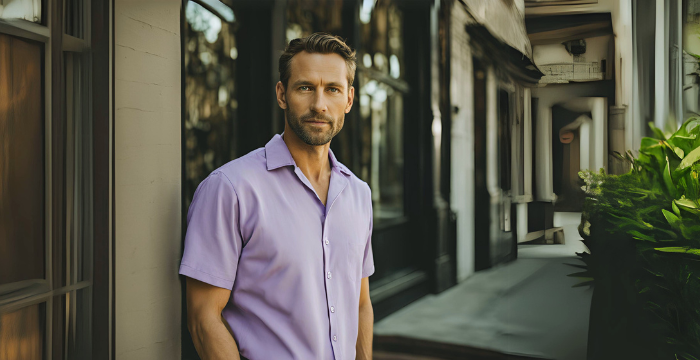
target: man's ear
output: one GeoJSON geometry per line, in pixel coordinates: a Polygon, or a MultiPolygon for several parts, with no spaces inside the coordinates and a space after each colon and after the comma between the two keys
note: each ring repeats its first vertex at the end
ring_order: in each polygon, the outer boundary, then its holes
{"type": "Polygon", "coordinates": [[[277,81],[279,82],[276,85],[276,94],[278,105],[279,105],[281,109],[287,109],[286,93],[286,89],[281,81],[277,81]]]}
{"type": "Polygon", "coordinates": [[[348,93],[348,103],[345,109],[345,114],[349,113],[352,107],[354,101],[354,97],[355,89],[353,86],[350,86],[348,93]]]}

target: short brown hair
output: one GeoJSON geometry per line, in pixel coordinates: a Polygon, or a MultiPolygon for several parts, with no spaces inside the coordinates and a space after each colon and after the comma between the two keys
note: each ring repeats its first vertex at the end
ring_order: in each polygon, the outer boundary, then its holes
{"type": "Polygon", "coordinates": [[[297,54],[303,51],[314,53],[329,54],[334,53],[339,55],[346,61],[347,70],[348,88],[352,85],[354,80],[356,67],[356,51],[352,49],[339,37],[326,33],[315,33],[304,38],[298,38],[291,41],[286,47],[279,59],[279,63],[278,67],[280,80],[286,89],[290,76],[291,59],[297,54]]]}

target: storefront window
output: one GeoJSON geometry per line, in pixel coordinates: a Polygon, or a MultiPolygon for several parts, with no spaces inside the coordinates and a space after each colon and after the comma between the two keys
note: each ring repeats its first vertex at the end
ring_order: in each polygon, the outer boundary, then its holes
{"type": "Polygon", "coordinates": [[[363,123],[361,139],[362,145],[359,176],[368,181],[372,189],[375,218],[382,219],[398,218],[404,215],[404,199],[403,102],[408,86],[404,79],[402,16],[401,12],[393,2],[380,1],[375,6],[373,2],[364,2],[361,11],[361,32],[363,48],[358,52],[359,102],[361,119],[363,123]]]}
{"type": "Polygon", "coordinates": [[[185,66],[185,97],[186,107],[185,116],[186,206],[187,208],[199,183],[214,170],[237,156],[235,138],[237,100],[234,79],[238,54],[235,35],[235,20],[233,11],[222,3],[216,1],[216,7],[210,5],[211,1],[201,2],[189,1],[186,7],[184,68],[185,66]]]}

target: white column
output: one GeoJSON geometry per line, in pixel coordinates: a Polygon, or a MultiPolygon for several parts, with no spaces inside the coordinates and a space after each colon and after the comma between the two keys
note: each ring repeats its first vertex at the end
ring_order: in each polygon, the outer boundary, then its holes
{"type": "Polygon", "coordinates": [[[654,122],[657,127],[664,131],[664,126],[668,112],[668,95],[669,91],[668,84],[668,55],[667,40],[666,8],[665,0],[656,0],[655,48],[655,73],[654,71],[655,95],[654,122]]]}
{"type": "Polygon", "coordinates": [[[517,219],[517,243],[524,242],[528,232],[528,202],[523,202],[516,205],[517,219]]]}
{"type": "Polygon", "coordinates": [[[523,137],[524,157],[523,155],[524,167],[524,194],[528,195],[532,195],[532,175],[533,171],[532,166],[532,125],[531,90],[530,88],[525,88],[523,98],[524,103],[523,130],[524,135],[523,137]]]}
{"type": "Polygon", "coordinates": [[[602,168],[607,169],[608,152],[607,129],[607,98],[592,98],[590,100],[593,125],[592,133],[594,143],[592,147],[592,152],[591,165],[594,167],[591,169],[597,172],[602,168]]]}
{"type": "MultiPolygon", "coordinates": [[[[489,238],[491,263],[497,261],[502,252],[500,246],[497,234],[500,234],[501,215],[500,207],[501,199],[501,190],[498,184],[498,106],[497,99],[498,95],[497,76],[492,65],[487,71],[486,88],[486,171],[486,182],[487,190],[490,196],[490,204],[489,209],[477,209],[480,211],[488,211],[490,219],[490,230],[491,238],[489,238]]],[[[487,224],[477,224],[477,226],[484,226],[487,224]]]]}
{"type": "Polygon", "coordinates": [[[548,103],[541,102],[538,106],[538,113],[536,133],[537,144],[536,149],[537,162],[536,163],[537,182],[535,186],[537,190],[537,201],[552,201],[554,198],[553,190],[552,167],[552,135],[551,131],[552,117],[552,106],[548,103]]]}
{"type": "Polygon", "coordinates": [[[451,180],[450,203],[453,210],[457,215],[457,246],[456,250],[457,274],[457,281],[462,282],[474,273],[474,238],[475,230],[474,226],[475,218],[474,206],[475,202],[474,177],[475,166],[474,151],[474,93],[472,56],[468,36],[464,29],[464,25],[468,19],[468,15],[464,9],[457,7],[451,14],[453,35],[452,39],[451,68],[452,79],[450,83],[450,89],[452,104],[455,110],[452,114],[451,139],[451,180]]]}
{"type": "Polygon", "coordinates": [[[486,113],[486,154],[487,160],[486,169],[487,179],[486,177],[487,188],[493,203],[495,198],[497,199],[500,195],[500,188],[498,185],[498,104],[497,99],[498,95],[497,78],[493,67],[489,67],[487,71],[486,90],[486,100],[487,104],[486,113]]]}
{"type": "Polygon", "coordinates": [[[591,121],[586,120],[582,122],[579,129],[580,143],[581,148],[580,151],[580,170],[592,170],[590,160],[590,154],[592,150],[593,146],[591,139],[591,121]]]}

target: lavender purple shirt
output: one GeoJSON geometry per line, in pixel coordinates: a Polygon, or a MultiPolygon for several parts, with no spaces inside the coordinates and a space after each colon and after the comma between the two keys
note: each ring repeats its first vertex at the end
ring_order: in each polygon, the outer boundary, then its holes
{"type": "Polygon", "coordinates": [[[283,359],[316,360],[355,360],[355,348],[358,334],[359,304],[361,279],[375,272],[371,245],[372,215],[371,193],[368,185],[356,177],[328,151],[332,168],[326,206],[321,202],[311,184],[295,163],[282,137],[276,134],[265,146],[226,164],[213,172],[198,186],[188,212],[185,248],[179,273],[215,286],[232,290],[230,299],[222,314],[231,327],[241,355],[253,360],[283,359]]]}

